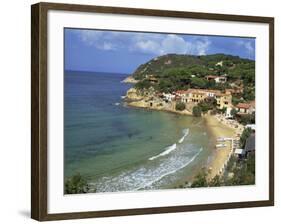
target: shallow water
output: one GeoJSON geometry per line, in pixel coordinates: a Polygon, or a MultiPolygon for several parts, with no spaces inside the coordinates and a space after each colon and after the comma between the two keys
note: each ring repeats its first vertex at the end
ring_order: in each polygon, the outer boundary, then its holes
{"type": "Polygon", "coordinates": [[[179,115],[165,112],[134,108],[123,107],[122,98],[131,84],[120,83],[127,75],[121,74],[78,72],[65,72],[64,128],[65,178],[79,172],[87,178],[93,188],[100,192],[128,191],[146,189],[154,189],[173,188],[184,179],[188,180],[201,167],[205,164],[209,155],[208,144],[209,135],[205,124],[201,118],[179,115]]]}

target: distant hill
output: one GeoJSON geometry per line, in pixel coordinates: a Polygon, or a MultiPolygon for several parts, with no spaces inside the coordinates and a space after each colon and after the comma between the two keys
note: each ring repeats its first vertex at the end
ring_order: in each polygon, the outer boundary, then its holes
{"type": "Polygon", "coordinates": [[[136,80],[135,84],[135,88],[142,90],[151,88],[159,92],[172,92],[178,90],[185,90],[191,88],[215,89],[222,90],[235,87],[244,89],[243,96],[238,96],[238,97],[249,100],[255,99],[255,61],[241,58],[236,56],[221,54],[217,54],[201,56],[172,54],[169,54],[157,57],[138,67],[131,76],[132,80],[136,80]],[[218,83],[213,80],[209,81],[206,77],[207,75],[218,76],[223,76],[227,78],[227,81],[223,83],[218,83]]]}
{"type": "Polygon", "coordinates": [[[234,69],[234,66],[241,64],[253,64],[254,66],[254,61],[247,59],[243,59],[237,56],[228,55],[222,54],[218,54],[199,56],[190,55],[170,54],[160,56],[153,59],[144,64],[140,65],[134,72],[132,75],[135,79],[140,80],[144,79],[146,75],[162,76],[166,71],[173,69],[188,69],[191,71],[212,74],[217,74],[217,70],[225,69],[226,70],[230,69],[234,69]],[[220,69],[216,64],[222,61],[223,63],[220,69]]]}

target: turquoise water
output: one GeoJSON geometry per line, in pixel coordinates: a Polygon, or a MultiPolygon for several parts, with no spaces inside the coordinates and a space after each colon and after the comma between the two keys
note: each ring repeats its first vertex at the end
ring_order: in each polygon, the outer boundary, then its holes
{"type": "Polygon", "coordinates": [[[64,125],[64,140],[65,178],[78,172],[87,178],[92,187],[99,192],[129,191],[145,189],[154,189],[173,188],[193,176],[198,169],[205,165],[210,154],[208,147],[210,137],[204,122],[201,118],[197,118],[190,116],[183,116],[165,112],[125,107],[122,103],[122,97],[131,85],[120,82],[128,75],[122,74],[79,72],[65,72],[64,125]]]}

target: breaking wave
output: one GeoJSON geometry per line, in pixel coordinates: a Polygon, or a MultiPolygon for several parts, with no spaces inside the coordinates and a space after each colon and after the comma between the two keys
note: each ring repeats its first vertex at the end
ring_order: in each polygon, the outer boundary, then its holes
{"type": "MultiPolygon", "coordinates": [[[[174,144],[165,148],[165,149],[166,150],[161,153],[155,156],[150,157],[149,160],[153,160],[163,156],[167,155],[173,151],[177,149],[177,145],[175,142],[174,144]]],[[[189,133],[189,129],[187,128],[188,129],[183,129],[183,136],[179,139],[178,143],[180,143],[181,144],[188,135],[189,133]]]]}
{"type": "Polygon", "coordinates": [[[160,180],[166,176],[167,176],[176,172],[182,169],[187,166],[192,162],[194,161],[194,160],[200,153],[203,149],[204,148],[200,148],[200,149],[188,162],[184,163],[180,166],[178,167],[174,170],[172,170],[156,178],[150,182],[147,183],[143,186],[136,189],[134,190],[139,190],[147,187],[152,185],[154,183],[160,180]]]}
{"type": "Polygon", "coordinates": [[[187,135],[188,137],[189,131],[189,129],[184,129],[183,131],[184,135],[182,137],[178,142],[178,143],[182,143],[184,140],[187,135]]]}
{"type": "Polygon", "coordinates": [[[198,149],[189,150],[185,151],[183,149],[180,154],[171,156],[160,162],[151,166],[142,166],[136,169],[124,172],[116,176],[108,177],[103,177],[95,186],[98,192],[105,192],[128,191],[132,191],[144,189],[154,189],[156,183],[165,177],[169,175],[173,174],[189,165],[189,164],[193,162],[203,149],[203,148],[198,149]]]}
{"type": "Polygon", "coordinates": [[[165,151],[155,156],[149,158],[149,160],[153,160],[162,156],[163,156],[167,155],[173,151],[177,148],[177,144],[176,143],[172,145],[166,148],[165,147],[165,151]]]}

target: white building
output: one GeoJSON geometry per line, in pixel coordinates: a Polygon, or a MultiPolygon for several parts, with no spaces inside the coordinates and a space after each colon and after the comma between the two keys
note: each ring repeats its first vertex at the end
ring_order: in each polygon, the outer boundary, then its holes
{"type": "Polygon", "coordinates": [[[175,95],[170,93],[163,93],[164,100],[166,100],[170,102],[175,99],[175,95]]]}

